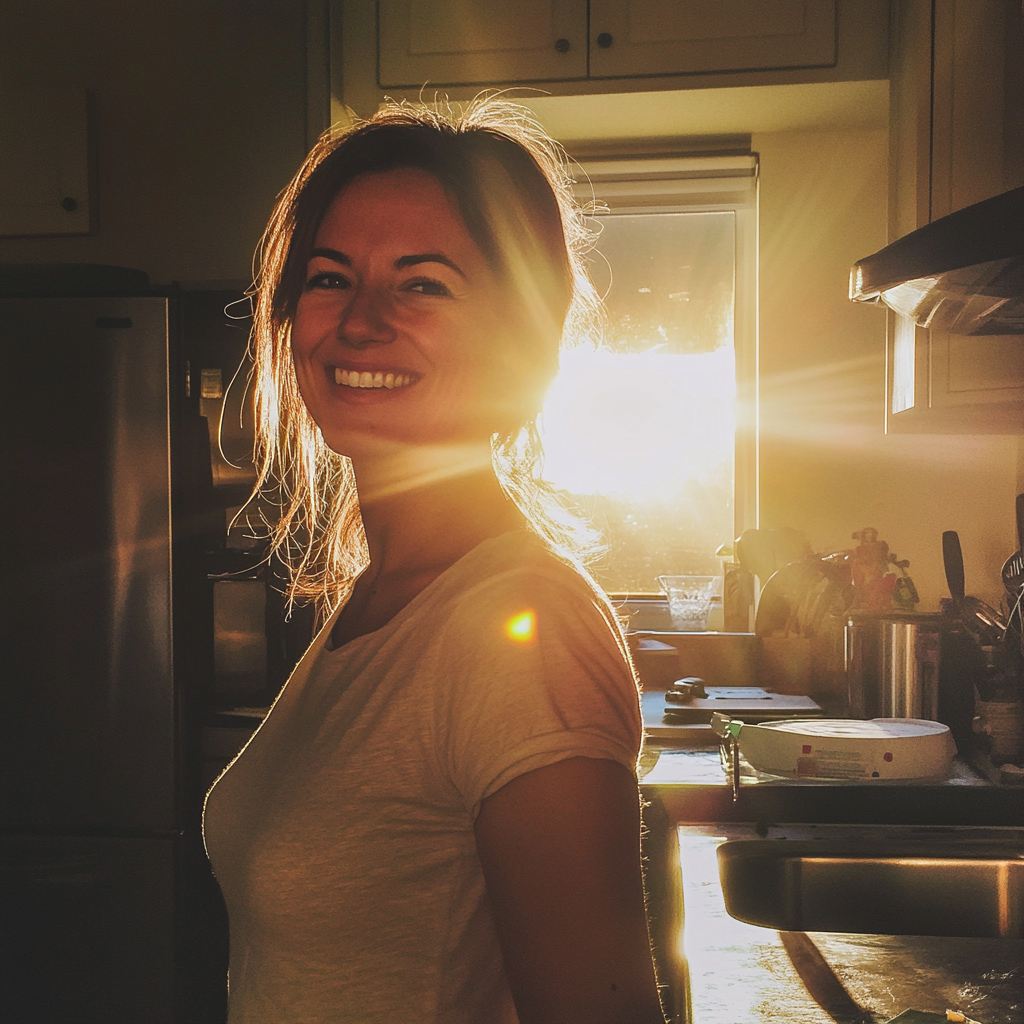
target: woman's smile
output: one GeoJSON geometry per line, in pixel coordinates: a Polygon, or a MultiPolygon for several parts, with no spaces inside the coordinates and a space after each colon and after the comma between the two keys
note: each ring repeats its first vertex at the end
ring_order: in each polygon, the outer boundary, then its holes
{"type": "Polygon", "coordinates": [[[414,383],[414,378],[412,374],[397,372],[389,370],[345,369],[341,367],[334,367],[334,383],[350,388],[377,389],[385,388],[389,390],[404,387],[414,383]]]}

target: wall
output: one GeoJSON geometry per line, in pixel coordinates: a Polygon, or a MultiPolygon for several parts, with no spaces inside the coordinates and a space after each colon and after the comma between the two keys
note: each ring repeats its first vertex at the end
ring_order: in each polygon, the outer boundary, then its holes
{"type": "Polygon", "coordinates": [[[6,0],[0,10],[0,80],[4,84],[81,86],[90,90],[93,100],[99,198],[99,230],[92,236],[0,240],[0,259],[6,262],[96,262],[138,267],[156,281],[245,280],[250,276],[252,256],[275,198],[305,154],[306,106],[306,36],[304,0],[6,0]]]}
{"type": "Polygon", "coordinates": [[[1014,547],[1013,495],[1021,488],[1022,443],[1017,437],[948,435],[884,436],[885,314],[880,308],[852,304],[846,297],[850,264],[886,244],[887,132],[877,130],[754,133],[751,147],[760,154],[760,368],[761,372],[760,521],[763,527],[792,526],[805,530],[816,551],[849,547],[853,531],[873,525],[901,558],[909,558],[924,610],[934,608],[947,591],[941,562],[941,532],[956,529],[963,544],[967,590],[997,605],[1002,592],[998,570],[1014,547]]]}

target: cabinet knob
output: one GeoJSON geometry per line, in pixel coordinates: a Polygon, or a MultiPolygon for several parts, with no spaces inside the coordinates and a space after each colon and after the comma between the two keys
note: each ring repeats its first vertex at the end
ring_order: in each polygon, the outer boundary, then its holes
{"type": "Polygon", "coordinates": [[[560,54],[564,54],[570,51],[571,46],[570,41],[566,38],[560,38],[555,41],[554,48],[560,54]]]}
{"type": "Polygon", "coordinates": [[[78,202],[72,197],[65,197],[60,204],[65,211],[69,213],[75,212],[78,208],[78,202]]]}
{"type": "Polygon", "coordinates": [[[611,47],[614,41],[611,33],[603,32],[597,35],[597,43],[600,48],[606,49],[611,47]]]}

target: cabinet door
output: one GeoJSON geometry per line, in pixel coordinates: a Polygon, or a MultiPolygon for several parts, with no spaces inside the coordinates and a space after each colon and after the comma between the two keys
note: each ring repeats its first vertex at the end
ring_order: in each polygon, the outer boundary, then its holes
{"type": "Polygon", "coordinates": [[[746,0],[591,0],[591,78],[829,66],[836,63],[836,0],[767,0],[754,4],[746,0]]]}
{"type": "Polygon", "coordinates": [[[890,235],[891,241],[955,211],[1024,184],[1024,65],[1021,42],[1024,37],[1024,17],[1019,3],[1004,0],[905,0],[894,7],[891,37],[890,114],[893,159],[890,187],[890,235]]]}
{"type": "Polygon", "coordinates": [[[469,84],[489,84],[587,77],[587,0],[451,0],[379,0],[379,84],[382,88],[469,84]]]}
{"type": "Polygon", "coordinates": [[[889,313],[887,433],[971,433],[1024,434],[1024,335],[955,335],[943,329],[915,327],[911,320],[889,313]]]}
{"type": "Polygon", "coordinates": [[[932,407],[951,411],[965,405],[977,406],[993,432],[1024,433],[1024,337],[1017,335],[988,335],[968,336],[954,335],[942,330],[930,329],[931,395],[932,407]]]}
{"type": "Polygon", "coordinates": [[[1019,52],[1021,6],[1001,0],[935,0],[933,25],[931,219],[936,219],[1023,184],[1020,166],[1013,166],[1012,151],[1020,152],[1024,127],[1024,112],[1020,108],[1022,70],[1019,52]]]}

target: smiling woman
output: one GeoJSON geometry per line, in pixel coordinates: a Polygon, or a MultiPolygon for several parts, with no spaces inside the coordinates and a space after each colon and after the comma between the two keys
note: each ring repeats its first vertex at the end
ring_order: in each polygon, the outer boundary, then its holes
{"type": "Polygon", "coordinates": [[[538,480],[536,415],[558,366],[559,346],[574,341],[597,311],[583,261],[586,230],[556,148],[515,108],[488,99],[456,118],[409,107],[390,107],[344,136],[322,139],[279,202],[265,239],[254,339],[262,488],[275,481],[285,498],[274,542],[293,561],[292,596],[318,598],[326,621],[255,736],[206,797],[206,844],[228,907],[231,931],[229,1024],[281,1021],[587,1022],[662,1021],[644,913],[636,765],[642,736],[638,693],[625,642],[608,600],[579,564],[578,527],[538,480]]]}

